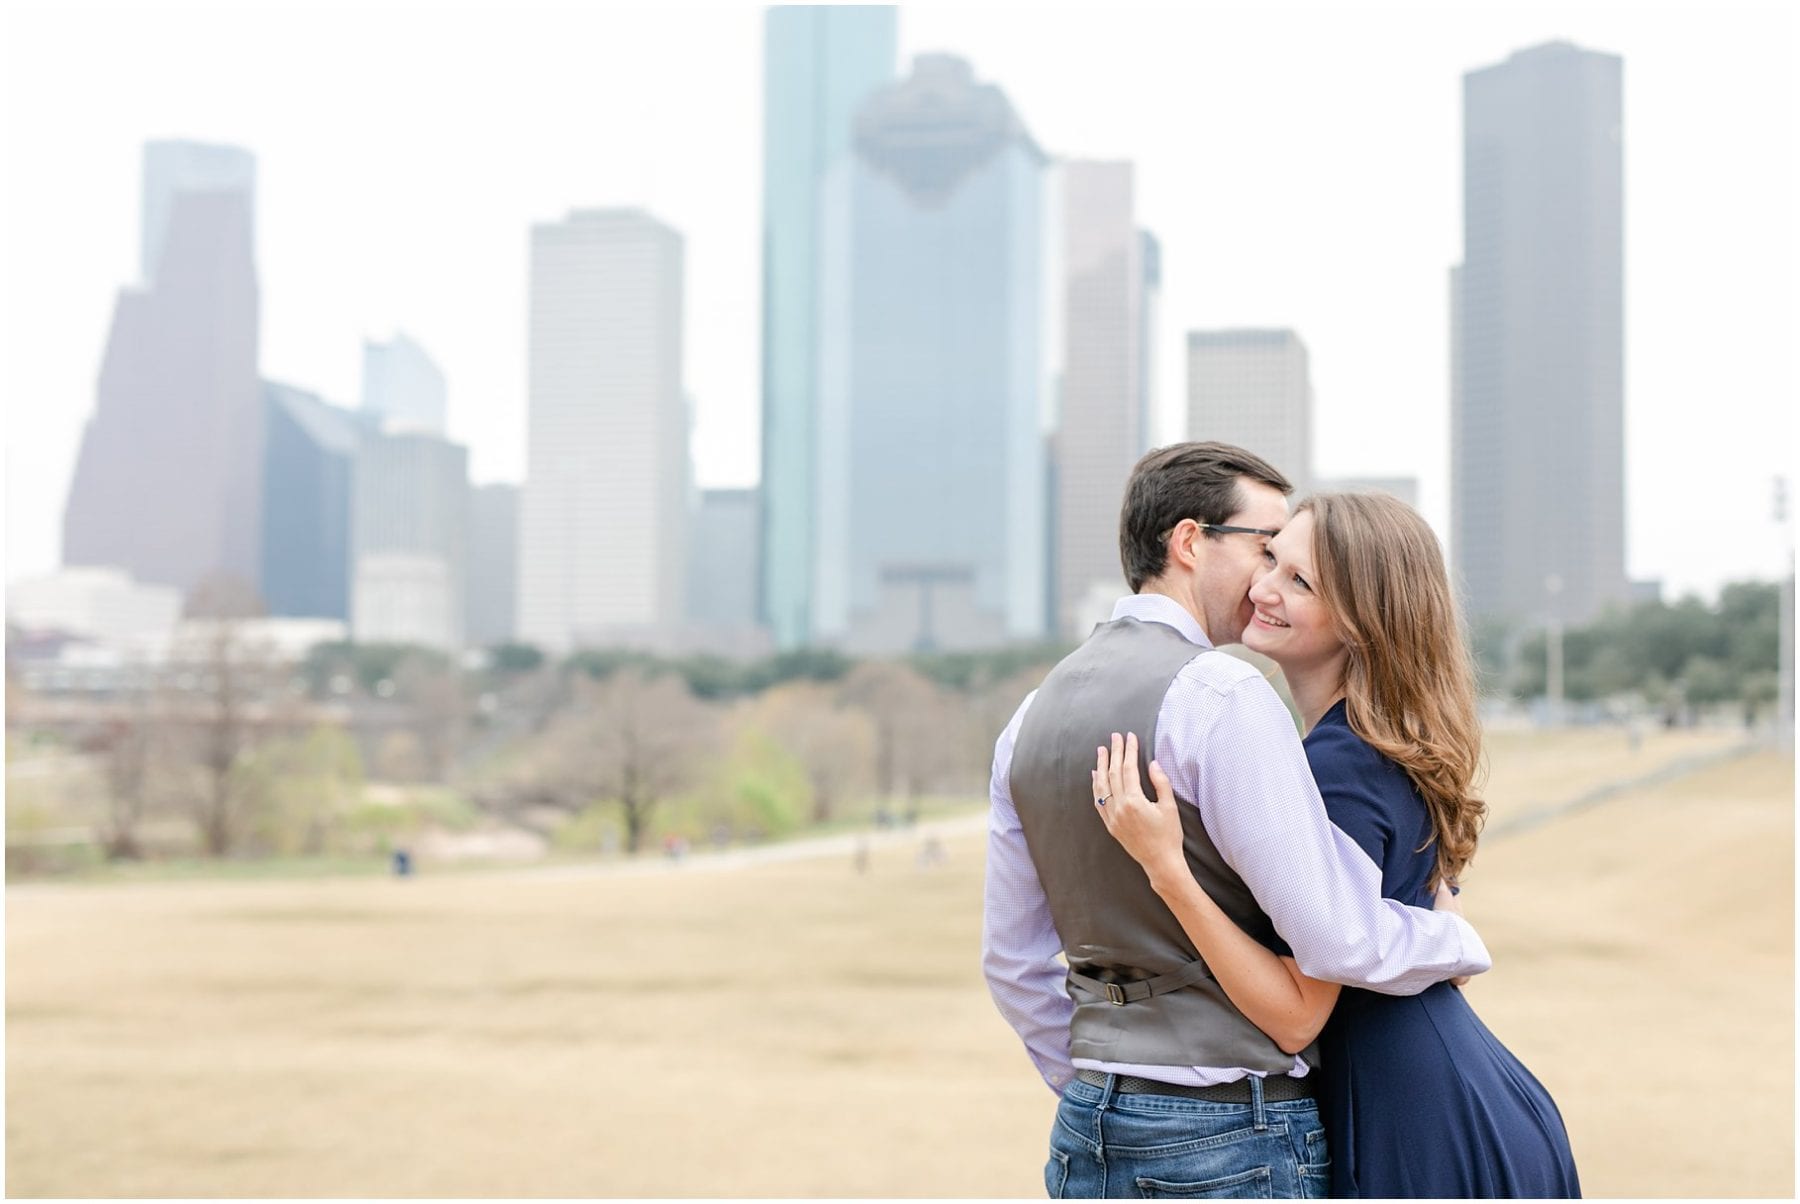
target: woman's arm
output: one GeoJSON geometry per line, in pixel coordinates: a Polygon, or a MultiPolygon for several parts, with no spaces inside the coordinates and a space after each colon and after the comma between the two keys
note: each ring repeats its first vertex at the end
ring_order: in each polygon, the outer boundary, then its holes
{"type": "Polygon", "coordinates": [[[1172,911],[1233,1004],[1287,1053],[1299,1053],[1317,1036],[1335,1004],[1340,986],[1303,975],[1292,958],[1280,957],[1252,938],[1224,913],[1196,880],[1183,853],[1183,833],[1175,796],[1159,766],[1153,760],[1149,769],[1156,798],[1146,798],[1137,773],[1137,741],[1134,733],[1123,738],[1114,733],[1111,748],[1099,747],[1094,778],[1095,801],[1107,829],[1144,868],[1154,889],[1172,911]]]}

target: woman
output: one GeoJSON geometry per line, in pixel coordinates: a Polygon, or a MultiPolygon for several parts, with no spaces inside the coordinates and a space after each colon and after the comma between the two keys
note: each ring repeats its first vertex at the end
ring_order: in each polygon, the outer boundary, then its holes
{"type": "MultiPolygon", "coordinates": [[[[1308,732],[1305,751],[1330,817],[1380,867],[1385,897],[1416,906],[1450,905],[1457,878],[1472,856],[1486,805],[1472,793],[1480,750],[1473,673],[1436,539],[1416,512],[1385,495],[1323,494],[1304,502],[1284,530],[1270,541],[1249,597],[1256,611],[1243,642],[1281,666],[1308,732]]],[[[1545,1089],[1488,1031],[1452,983],[1440,983],[1412,997],[1394,997],[1313,980],[1238,929],[1199,887],[1183,860],[1180,823],[1166,777],[1152,761],[1153,802],[1139,789],[1135,735],[1098,750],[1094,787],[1107,828],[1143,866],[1234,1004],[1287,1051],[1320,1039],[1320,1102],[1333,1161],[1332,1195],[1380,1197],[1574,1197],[1580,1188],[1561,1117],[1545,1089]]]]}

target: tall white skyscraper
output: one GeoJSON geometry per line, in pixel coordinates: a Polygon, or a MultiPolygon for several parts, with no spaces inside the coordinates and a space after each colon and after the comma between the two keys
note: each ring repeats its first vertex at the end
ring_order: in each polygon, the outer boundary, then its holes
{"type": "Polygon", "coordinates": [[[1126,590],[1119,550],[1118,517],[1126,481],[1136,460],[1148,449],[1150,312],[1154,285],[1149,241],[1134,223],[1134,168],[1127,162],[1067,161],[1061,165],[1063,338],[1059,425],[1054,443],[1054,506],[1055,625],[1063,635],[1081,637],[1109,616],[1114,599],[1126,590]]]}
{"type": "Polygon", "coordinates": [[[1188,437],[1193,440],[1220,441],[1238,445],[1267,459],[1303,492],[1308,488],[1312,473],[1311,423],[1313,398],[1306,347],[1295,332],[1288,329],[1230,329],[1190,332],[1188,339],[1188,437]]]}
{"type": "Polygon", "coordinates": [[[685,612],[684,587],[689,479],[688,418],[682,384],[683,244],[680,234],[639,209],[574,210],[565,221],[534,225],[531,246],[528,463],[522,498],[518,620],[520,639],[555,651],[610,644],[663,646],[673,639],[685,612]]]}
{"type": "Polygon", "coordinates": [[[365,341],[362,410],[382,427],[441,435],[445,434],[447,390],[443,372],[420,345],[402,332],[387,343],[365,341]]]}

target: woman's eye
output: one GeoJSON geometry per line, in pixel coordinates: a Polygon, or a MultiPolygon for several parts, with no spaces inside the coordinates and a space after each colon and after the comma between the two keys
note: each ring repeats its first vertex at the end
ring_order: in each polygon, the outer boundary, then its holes
{"type": "Polygon", "coordinates": [[[1308,582],[1301,576],[1297,574],[1293,577],[1294,582],[1303,590],[1307,592],[1311,592],[1311,588],[1308,582]]]}

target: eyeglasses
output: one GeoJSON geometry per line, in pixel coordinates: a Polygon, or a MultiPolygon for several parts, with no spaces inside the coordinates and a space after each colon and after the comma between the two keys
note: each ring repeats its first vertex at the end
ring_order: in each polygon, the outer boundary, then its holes
{"type": "MultiPolygon", "coordinates": [[[[1280,534],[1279,530],[1200,522],[1196,519],[1197,525],[1200,529],[1223,534],[1240,533],[1257,535],[1272,538],[1280,534]]],[[[1171,527],[1159,536],[1158,542],[1166,541],[1176,528],[1171,527]]]]}
{"type": "Polygon", "coordinates": [[[1280,534],[1279,530],[1228,525],[1222,524],[1211,524],[1202,522],[1197,525],[1203,529],[1211,530],[1220,533],[1244,533],[1270,537],[1274,537],[1280,534]]]}

